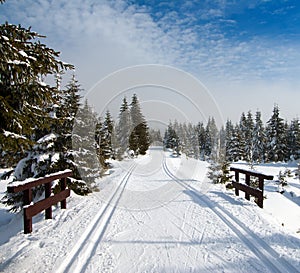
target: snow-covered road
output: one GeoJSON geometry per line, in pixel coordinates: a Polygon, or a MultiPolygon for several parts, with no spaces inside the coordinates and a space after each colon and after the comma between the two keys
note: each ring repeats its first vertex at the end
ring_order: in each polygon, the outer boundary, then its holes
{"type": "MultiPolygon", "coordinates": [[[[265,219],[263,210],[251,203],[224,192],[206,180],[207,163],[184,158],[173,158],[169,152],[163,152],[161,148],[153,147],[148,156],[131,161],[125,161],[116,165],[113,173],[100,183],[101,191],[88,197],[71,196],[67,211],[57,210],[54,220],[41,221],[37,216],[33,234],[25,235],[19,230],[0,245],[0,271],[7,272],[298,272],[300,256],[300,240],[282,232],[265,219]]],[[[18,220],[14,218],[15,224],[19,224],[18,220]]],[[[4,233],[0,227],[0,235],[4,233]]]]}

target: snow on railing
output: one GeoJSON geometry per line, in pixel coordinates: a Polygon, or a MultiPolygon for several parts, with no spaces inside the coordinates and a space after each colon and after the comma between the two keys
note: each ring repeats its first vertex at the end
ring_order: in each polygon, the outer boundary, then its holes
{"type": "Polygon", "coordinates": [[[231,166],[230,171],[235,171],[235,181],[232,182],[233,187],[235,188],[235,192],[236,196],[239,196],[239,190],[245,192],[245,198],[250,201],[250,195],[255,196],[257,199],[257,205],[261,208],[263,208],[263,203],[264,179],[269,180],[273,180],[273,176],[271,175],[267,175],[253,171],[240,169],[232,167],[231,166]],[[250,184],[250,178],[251,176],[256,177],[258,177],[258,188],[251,187],[250,184]],[[239,180],[239,175],[240,173],[245,174],[245,184],[240,183],[239,180]]]}
{"type": "Polygon", "coordinates": [[[44,177],[34,179],[30,178],[23,181],[14,182],[7,187],[7,192],[12,193],[23,192],[23,203],[24,231],[25,234],[32,232],[32,217],[37,214],[44,210],[45,210],[45,219],[52,219],[52,205],[57,204],[59,201],[61,204],[61,209],[66,209],[66,198],[70,196],[70,189],[67,189],[67,178],[73,175],[71,170],[65,170],[48,175],[44,177]],[[39,201],[35,203],[32,202],[32,188],[36,187],[43,184],[45,185],[45,199],[39,201]],[[61,191],[53,195],[51,192],[52,182],[58,179],[60,180],[60,187],[61,191]]]}

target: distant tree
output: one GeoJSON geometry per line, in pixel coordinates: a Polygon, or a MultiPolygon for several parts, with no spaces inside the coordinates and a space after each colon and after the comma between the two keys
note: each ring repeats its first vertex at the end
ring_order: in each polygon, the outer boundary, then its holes
{"type": "Polygon", "coordinates": [[[201,160],[205,160],[205,149],[206,135],[205,128],[202,122],[199,122],[197,125],[196,129],[198,138],[199,153],[199,157],[201,160]]]}
{"type": "Polygon", "coordinates": [[[150,129],[149,132],[150,139],[150,143],[155,144],[159,144],[163,142],[162,136],[161,135],[161,131],[158,129],[150,129]]]}
{"type": "Polygon", "coordinates": [[[135,93],[132,98],[131,106],[130,110],[132,125],[132,129],[129,140],[129,148],[135,152],[135,154],[138,154],[145,155],[147,150],[148,150],[150,144],[149,133],[149,129],[146,121],[141,111],[140,105],[137,97],[135,93]]]}
{"type": "Polygon", "coordinates": [[[168,149],[172,149],[179,154],[180,152],[180,142],[179,138],[177,134],[173,128],[171,122],[168,126],[167,130],[165,131],[164,140],[164,147],[168,149]]]}
{"type": "Polygon", "coordinates": [[[246,148],[246,144],[247,126],[247,119],[245,113],[243,112],[241,116],[239,124],[239,128],[237,128],[238,132],[239,146],[240,153],[240,157],[239,159],[245,160],[247,159],[246,148]]]}
{"type": "Polygon", "coordinates": [[[288,127],[287,134],[287,160],[298,160],[300,157],[300,129],[299,118],[298,120],[297,118],[292,120],[290,126],[288,127]]]}
{"type": "Polygon", "coordinates": [[[240,129],[239,124],[238,126],[237,123],[233,129],[231,137],[228,141],[226,145],[226,155],[228,160],[231,161],[237,161],[241,159],[242,158],[241,153],[242,155],[242,151],[240,147],[240,129]]]}
{"type": "Polygon", "coordinates": [[[254,124],[252,115],[251,111],[248,111],[246,119],[246,123],[244,137],[245,135],[245,158],[247,162],[253,162],[253,136],[254,124]]]}
{"type": "Polygon", "coordinates": [[[96,134],[95,138],[97,145],[98,149],[97,153],[101,164],[103,168],[107,168],[108,164],[107,160],[115,157],[112,145],[114,143],[112,142],[114,127],[113,120],[109,111],[107,111],[103,122],[102,123],[100,119],[96,126],[96,134]]]}
{"type": "Polygon", "coordinates": [[[252,140],[253,146],[253,157],[252,157],[254,162],[263,162],[265,157],[266,147],[266,138],[265,129],[263,123],[261,119],[261,112],[259,111],[256,112],[255,120],[255,124],[253,130],[253,142],[252,140]]]}
{"type": "Polygon", "coordinates": [[[208,120],[205,131],[205,145],[204,143],[205,156],[209,158],[212,152],[212,151],[217,144],[218,140],[218,129],[216,125],[215,121],[213,117],[210,117],[208,120]]]}
{"type": "Polygon", "coordinates": [[[280,116],[280,113],[279,108],[276,104],[273,109],[273,113],[271,117],[267,123],[266,133],[267,137],[267,142],[268,160],[277,162],[278,161],[284,161],[286,157],[285,154],[287,145],[286,140],[286,131],[284,121],[280,116]]]}
{"type": "Polygon", "coordinates": [[[118,145],[116,148],[117,158],[122,159],[124,153],[129,147],[129,137],[132,129],[132,125],[130,112],[129,105],[128,105],[126,97],[124,97],[123,102],[120,108],[119,119],[118,123],[116,127],[116,137],[118,145]]]}

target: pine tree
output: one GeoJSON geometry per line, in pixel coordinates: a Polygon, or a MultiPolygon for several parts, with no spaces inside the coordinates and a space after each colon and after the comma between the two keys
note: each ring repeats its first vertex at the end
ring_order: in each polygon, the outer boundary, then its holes
{"type": "Polygon", "coordinates": [[[227,160],[232,161],[237,161],[241,159],[241,154],[242,152],[240,148],[240,139],[239,132],[240,134],[240,129],[239,125],[236,124],[232,131],[231,136],[228,140],[226,144],[226,156],[227,160]]]}
{"type": "Polygon", "coordinates": [[[113,121],[109,111],[107,111],[103,122],[102,123],[100,119],[96,126],[96,133],[95,140],[97,144],[98,149],[97,153],[101,164],[103,168],[107,168],[109,165],[107,161],[109,159],[114,158],[114,153],[112,145],[113,145],[113,140],[112,142],[114,127],[113,121]]]}
{"type": "Polygon", "coordinates": [[[283,120],[280,116],[279,106],[275,105],[273,111],[273,113],[271,117],[267,123],[268,124],[266,130],[267,138],[267,142],[268,160],[277,162],[278,161],[283,161],[286,157],[285,152],[286,154],[286,134],[285,125],[283,120]]]}
{"type": "Polygon", "coordinates": [[[76,117],[74,124],[72,139],[73,151],[74,156],[74,160],[81,176],[82,180],[86,182],[89,189],[93,189],[95,185],[95,180],[100,177],[101,168],[97,154],[97,144],[95,138],[96,132],[97,118],[95,112],[91,108],[86,100],[83,106],[79,108],[76,117]]]}
{"type": "Polygon", "coordinates": [[[199,147],[199,158],[200,160],[204,160],[205,158],[205,130],[204,126],[202,122],[199,122],[197,126],[198,145],[199,147]]]}
{"type": "Polygon", "coordinates": [[[126,97],[124,97],[123,102],[120,108],[119,120],[117,125],[116,128],[116,138],[118,145],[116,153],[117,153],[117,158],[122,159],[124,153],[129,147],[129,138],[132,127],[130,111],[127,101],[126,97]]]}
{"type": "Polygon", "coordinates": [[[287,159],[290,160],[290,159],[294,160],[298,160],[300,157],[300,128],[299,119],[294,119],[292,120],[287,132],[287,159]]]}
{"type": "Polygon", "coordinates": [[[43,82],[42,79],[47,76],[72,67],[71,65],[67,65],[57,59],[59,53],[39,42],[39,39],[44,37],[28,29],[6,23],[0,26],[0,73],[1,77],[0,86],[0,106],[2,110],[0,113],[0,140],[1,166],[10,166],[15,164],[26,155],[26,151],[34,145],[33,135],[37,141],[36,133],[36,128],[38,128],[40,133],[49,129],[49,106],[57,104],[57,88],[43,82]]]}
{"type": "Polygon", "coordinates": [[[253,161],[259,163],[264,161],[266,149],[266,140],[265,129],[263,125],[263,123],[261,119],[261,112],[257,111],[256,114],[255,119],[255,123],[253,131],[253,161]]]}
{"type": "Polygon", "coordinates": [[[164,147],[164,148],[168,149],[172,149],[173,151],[179,155],[180,153],[180,142],[179,138],[177,134],[173,128],[171,122],[168,126],[167,130],[165,132],[164,141],[163,139],[164,147]]]}
{"type": "Polygon", "coordinates": [[[205,146],[204,148],[205,152],[205,156],[209,158],[214,148],[217,144],[218,140],[218,130],[213,117],[210,117],[207,124],[205,131],[205,146]]]}
{"type": "Polygon", "coordinates": [[[239,159],[245,160],[247,159],[246,146],[247,125],[247,121],[245,113],[243,112],[240,119],[238,131],[239,147],[240,153],[240,157],[239,159]]]}
{"type": "Polygon", "coordinates": [[[245,154],[246,158],[245,158],[247,162],[253,163],[253,144],[254,146],[253,140],[253,136],[254,124],[252,115],[251,111],[248,111],[246,119],[245,136],[245,154]]]}
{"type": "Polygon", "coordinates": [[[130,111],[132,123],[132,129],[129,140],[129,148],[134,151],[134,152],[137,156],[139,154],[144,155],[148,149],[150,144],[149,139],[149,129],[145,119],[143,115],[142,114],[139,102],[137,97],[135,93],[132,98],[131,107],[130,111]]]}

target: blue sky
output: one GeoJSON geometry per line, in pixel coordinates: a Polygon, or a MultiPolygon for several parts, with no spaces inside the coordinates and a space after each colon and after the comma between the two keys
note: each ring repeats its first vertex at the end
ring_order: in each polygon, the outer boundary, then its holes
{"type": "Polygon", "coordinates": [[[242,111],[261,109],[266,120],[270,116],[274,103],[279,104],[283,117],[288,119],[299,117],[300,85],[300,3],[295,0],[253,0],[169,1],[147,0],[142,1],[128,0],[99,1],[93,0],[54,1],[46,0],[8,0],[0,9],[0,16],[2,22],[6,21],[24,26],[32,26],[32,29],[48,37],[44,42],[62,52],[61,59],[76,65],[76,74],[83,87],[88,90],[104,77],[117,70],[129,66],[145,64],[159,64],[172,66],[190,73],[202,82],[208,89],[221,109],[224,119],[228,118],[238,120],[242,111]]]}

